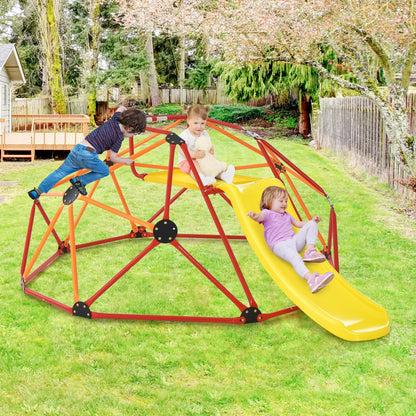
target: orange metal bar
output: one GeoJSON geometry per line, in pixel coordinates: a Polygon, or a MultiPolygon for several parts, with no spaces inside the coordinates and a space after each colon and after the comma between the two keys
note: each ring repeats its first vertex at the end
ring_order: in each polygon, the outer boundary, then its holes
{"type": "MultiPolygon", "coordinates": [[[[165,138],[156,143],[131,156],[134,159],[147,153],[161,145],[165,143],[165,138]]],[[[68,177],[64,178],[55,185],[54,188],[66,182],[71,178],[77,175],[79,176],[89,171],[87,169],[83,169],[68,177]]],[[[159,135],[159,133],[156,133],[146,137],[137,143],[135,144],[134,148],[146,143],[159,135]]],[[[185,120],[178,120],[165,127],[165,130],[170,129],[183,122],[185,120]]],[[[110,171],[114,171],[125,164],[115,164],[110,167],[110,171]]],[[[122,156],[129,152],[128,148],[117,154],[122,156]]],[[[108,151],[107,153],[107,160],[108,158],[108,151]]]]}
{"type": "Polygon", "coordinates": [[[216,125],[208,121],[207,122],[206,124],[218,131],[222,133],[228,137],[246,147],[256,153],[261,154],[263,153],[258,149],[242,140],[230,133],[216,125]]]}
{"type": "MultiPolygon", "coordinates": [[[[168,168],[168,166],[164,165],[158,165],[142,163],[134,162],[136,163],[134,163],[136,167],[147,168],[156,169],[167,170],[168,168]]],[[[178,167],[174,167],[174,169],[179,169],[178,167]]]]}
{"type": "MultiPolygon", "coordinates": [[[[156,137],[160,135],[160,133],[155,133],[151,135],[146,137],[137,143],[135,144],[134,148],[141,146],[141,145],[146,143],[156,137]]],[[[182,123],[185,120],[178,120],[162,129],[167,131],[168,134],[170,129],[182,123]]],[[[129,149],[126,149],[119,153],[119,156],[121,156],[129,152],[129,149]]]]}
{"type": "Polygon", "coordinates": [[[70,243],[71,265],[72,273],[73,291],[73,295],[74,303],[79,301],[78,280],[77,272],[76,251],[75,230],[74,219],[73,204],[68,205],[68,221],[69,225],[70,243]]]}
{"type": "Polygon", "coordinates": [[[39,255],[54,227],[65,205],[61,204],[54,216],[47,229],[40,243],[30,261],[28,266],[25,271],[23,275],[23,281],[25,281],[39,255]]]}
{"type": "Polygon", "coordinates": [[[132,158],[136,159],[136,158],[145,154],[166,143],[166,141],[164,138],[160,140],[149,146],[145,149],[142,150],[132,155],[132,158]]]}
{"type": "Polygon", "coordinates": [[[244,165],[236,166],[235,169],[238,170],[245,170],[257,168],[261,168],[269,166],[266,164],[268,163],[260,163],[256,164],[248,165],[244,165]]]}
{"type": "MultiPolygon", "coordinates": [[[[88,204],[89,203],[84,201],[84,203],[79,212],[76,219],[75,224],[75,228],[76,228],[80,220],[88,205],[88,204]]],[[[94,182],[93,186],[89,193],[89,196],[92,197],[100,181],[99,179],[98,181],[94,182]]],[[[69,232],[64,242],[64,246],[67,246],[69,241],[70,236],[69,232]]]]}
{"type": "Polygon", "coordinates": [[[153,230],[154,226],[154,225],[150,223],[137,218],[133,216],[116,209],[97,201],[92,199],[87,196],[80,195],[78,198],[89,203],[107,211],[126,219],[130,221],[133,221],[149,229],[149,230],[153,230]]]}
{"type": "MultiPolygon", "coordinates": [[[[111,176],[113,180],[113,182],[115,186],[119,196],[124,208],[126,213],[130,215],[131,215],[131,213],[129,209],[118,181],[114,173],[115,172],[111,172],[111,176]]],[[[137,232],[139,228],[136,225],[133,221],[130,221],[130,222],[133,232],[137,232]]]]}

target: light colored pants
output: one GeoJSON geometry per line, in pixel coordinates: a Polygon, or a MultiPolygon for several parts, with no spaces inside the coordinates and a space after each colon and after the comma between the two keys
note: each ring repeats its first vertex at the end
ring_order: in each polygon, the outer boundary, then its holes
{"type": "Polygon", "coordinates": [[[318,234],[318,224],[314,221],[309,221],[292,237],[286,240],[278,242],[273,248],[273,252],[280,258],[292,264],[296,273],[303,278],[309,271],[304,264],[303,260],[299,253],[307,244],[315,245],[318,234]]]}

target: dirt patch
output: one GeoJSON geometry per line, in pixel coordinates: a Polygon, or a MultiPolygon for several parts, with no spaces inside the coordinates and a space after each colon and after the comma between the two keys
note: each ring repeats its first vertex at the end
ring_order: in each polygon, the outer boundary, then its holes
{"type": "Polygon", "coordinates": [[[18,172],[27,168],[31,166],[39,166],[50,163],[52,160],[36,160],[32,162],[22,162],[24,161],[11,162],[9,161],[0,163],[0,204],[9,202],[17,195],[22,192],[19,186],[20,182],[15,180],[6,180],[1,178],[5,177],[2,175],[7,175],[7,177],[13,177],[13,172],[18,172]]]}
{"type": "Polygon", "coordinates": [[[0,180],[0,204],[2,204],[6,202],[10,199],[16,194],[17,194],[17,191],[12,188],[15,188],[19,183],[19,181],[7,180],[0,180]]]}
{"type": "Polygon", "coordinates": [[[258,118],[243,123],[243,126],[248,130],[258,135],[264,139],[273,139],[277,137],[286,137],[288,138],[295,135],[294,129],[280,126],[274,122],[259,118],[258,118]]]}

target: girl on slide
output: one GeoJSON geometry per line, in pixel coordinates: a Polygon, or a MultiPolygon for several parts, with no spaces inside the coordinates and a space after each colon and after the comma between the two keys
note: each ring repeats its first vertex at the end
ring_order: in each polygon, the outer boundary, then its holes
{"type": "Polygon", "coordinates": [[[261,212],[257,213],[250,211],[247,214],[250,218],[264,226],[264,233],[266,241],[271,250],[280,258],[292,264],[297,274],[308,282],[311,292],[316,293],[328,284],[334,278],[334,273],[328,272],[323,274],[315,273],[311,273],[306,267],[304,262],[313,262],[317,263],[325,261],[325,256],[317,251],[315,246],[318,234],[318,222],[323,220],[318,216],[313,217],[311,221],[299,221],[294,218],[286,211],[288,195],[287,191],[283,188],[276,186],[269,186],[264,190],[261,198],[260,207],[261,212]],[[306,244],[307,248],[302,259],[299,253],[306,244]],[[301,229],[295,234],[292,225],[301,229]]]}

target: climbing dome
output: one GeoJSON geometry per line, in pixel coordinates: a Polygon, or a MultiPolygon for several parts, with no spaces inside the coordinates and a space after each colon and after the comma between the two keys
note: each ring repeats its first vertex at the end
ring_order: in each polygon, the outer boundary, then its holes
{"type": "MultiPolygon", "coordinates": [[[[371,335],[361,336],[362,328],[354,329],[351,336],[337,333],[337,324],[326,324],[327,317],[322,315],[322,309],[339,308],[339,296],[335,301],[326,300],[341,290],[349,292],[346,302],[359,298],[359,303],[371,308],[370,300],[363,298],[339,276],[335,209],[323,189],[267,141],[242,127],[212,119],[207,119],[207,128],[217,131],[222,140],[228,140],[243,152],[252,152],[257,163],[236,166],[236,175],[232,185],[219,180],[215,184],[206,186],[180,171],[175,165],[175,155],[180,147],[191,164],[194,174],[198,177],[186,146],[178,134],[186,127],[186,115],[147,116],[148,126],[144,135],[128,138],[128,146],[119,156],[128,156],[136,161],[130,166],[107,162],[110,166],[110,176],[89,185],[89,193],[86,197],[80,194],[73,204],[67,205],[62,203],[63,190],[67,189],[69,177],[62,180],[48,193],[35,200],[31,209],[21,268],[21,284],[24,292],[75,315],[91,319],[104,318],[118,319],[217,322],[240,324],[258,322],[301,309],[317,322],[342,338],[355,340],[379,337],[383,330],[372,331],[371,335]],[[294,183],[303,183],[329,202],[328,236],[326,240],[319,234],[319,245],[328,260],[320,265],[311,265],[318,271],[331,270],[337,273],[333,283],[316,295],[311,295],[306,283],[294,274],[293,270],[269,250],[265,244],[261,226],[247,217],[247,210],[258,211],[259,200],[265,187],[272,185],[285,187],[289,193],[289,212],[303,220],[312,218],[305,203],[294,183]],[[236,311],[233,316],[203,316],[151,314],[152,293],[143,293],[143,287],[137,288],[137,304],[148,298],[147,314],[126,310],[132,305],[123,298],[108,307],[115,286],[123,287],[123,280],[129,281],[126,287],[130,295],[136,284],[153,277],[148,267],[141,267],[147,257],[157,250],[153,264],[158,268],[158,260],[169,247],[189,264],[190,268],[180,267],[175,275],[178,285],[182,284],[181,273],[185,272],[207,280],[233,304],[236,311]],[[241,244],[249,244],[266,270],[295,305],[278,311],[264,312],[254,298],[238,260],[236,240],[241,240],[241,244]],[[198,250],[198,256],[187,250],[187,240],[200,241],[200,247],[209,242],[223,245],[230,268],[226,277],[213,275],[206,260],[208,250],[198,250]],[[215,232],[207,233],[198,229],[187,230],[189,216],[205,206],[215,232]],[[227,232],[221,219],[224,210],[230,210],[242,230],[234,234],[227,232]],[[195,193],[192,205],[181,214],[172,208],[188,192],[195,193]],[[122,248],[123,256],[118,256],[115,247],[126,244],[126,240],[133,240],[139,244],[122,248]],[[135,176],[134,187],[124,185],[127,176],[135,176]],[[150,206],[156,206],[159,198],[161,207],[155,212],[149,212],[150,206]],[[106,218],[92,224],[94,217],[100,218],[103,211],[106,218]],[[235,276],[236,284],[228,285],[230,276],[235,276]],[[270,172],[264,177],[258,177],[255,172],[270,172]],[[151,187],[145,190],[142,182],[151,183],[151,187]],[[114,270],[110,278],[104,271],[114,270]],[[230,287],[239,287],[236,295],[230,287]],[[221,203],[216,203],[213,198],[220,198],[221,203]]],[[[183,293],[184,303],[191,303],[198,295],[190,286],[183,293]]]]}

